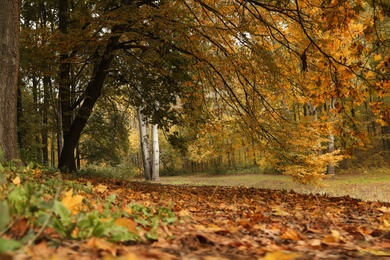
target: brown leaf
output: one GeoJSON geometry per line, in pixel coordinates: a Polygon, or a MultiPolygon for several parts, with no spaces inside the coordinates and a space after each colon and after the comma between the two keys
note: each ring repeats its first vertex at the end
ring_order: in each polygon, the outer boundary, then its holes
{"type": "Polygon", "coordinates": [[[288,216],[291,214],[287,212],[288,211],[283,210],[281,206],[277,205],[273,205],[275,206],[272,206],[272,210],[273,210],[272,214],[275,216],[288,216]]]}
{"type": "Polygon", "coordinates": [[[18,221],[11,227],[11,231],[14,236],[18,238],[25,236],[30,227],[26,218],[23,218],[18,221]]]}
{"type": "Polygon", "coordinates": [[[195,207],[192,206],[187,209],[191,212],[195,212],[199,210],[195,207]]]}
{"type": "Polygon", "coordinates": [[[382,212],[385,213],[390,213],[390,208],[383,206],[382,207],[377,209],[377,210],[382,212]]]}
{"type": "Polygon", "coordinates": [[[42,241],[42,242],[34,246],[33,247],[31,250],[32,254],[36,257],[40,258],[44,258],[46,259],[50,257],[53,253],[53,249],[48,247],[45,241],[42,241]]]}
{"type": "Polygon", "coordinates": [[[116,249],[117,251],[115,244],[111,243],[106,240],[94,237],[91,237],[87,242],[86,247],[92,249],[96,250],[100,250],[108,252],[112,255],[116,255],[116,249]]]}
{"type": "Polygon", "coordinates": [[[291,240],[296,241],[300,240],[300,237],[298,233],[293,229],[290,228],[286,230],[280,237],[284,239],[288,239],[291,240]]]}

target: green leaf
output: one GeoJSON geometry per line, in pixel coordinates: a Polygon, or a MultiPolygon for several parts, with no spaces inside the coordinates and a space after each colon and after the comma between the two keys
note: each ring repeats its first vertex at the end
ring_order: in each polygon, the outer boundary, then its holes
{"type": "Polygon", "coordinates": [[[136,234],[132,232],[129,232],[125,227],[113,225],[110,230],[111,236],[107,239],[111,242],[116,242],[135,241],[139,241],[140,239],[140,237],[136,234]]]}
{"type": "Polygon", "coordinates": [[[109,231],[112,224],[108,222],[106,223],[104,223],[100,222],[95,228],[93,231],[92,235],[96,237],[102,237],[106,235],[109,231]]]}
{"type": "Polygon", "coordinates": [[[13,251],[19,249],[22,245],[22,243],[12,239],[5,239],[1,237],[0,238],[0,252],[13,251]]]}
{"type": "Polygon", "coordinates": [[[0,202],[0,231],[6,228],[10,222],[11,220],[10,212],[9,207],[7,201],[8,200],[4,200],[0,202]]]}
{"type": "Polygon", "coordinates": [[[176,222],[177,220],[177,218],[173,216],[174,217],[168,217],[164,219],[163,223],[166,224],[171,224],[176,222]]]}
{"type": "Polygon", "coordinates": [[[25,244],[35,236],[35,233],[33,229],[29,229],[27,233],[20,241],[21,243],[25,244]]]}
{"type": "Polygon", "coordinates": [[[71,220],[70,221],[71,212],[69,209],[64,206],[61,202],[56,200],[55,202],[54,200],[54,212],[59,216],[61,220],[66,226],[70,224],[71,220]]]}
{"type": "Polygon", "coordinates": [[[67,237],[67,231],[63,224],[55,217],[53,217],[51,221],[51,222],[50,226],[55,230],[63,237],[67,237]]]}
{"type": "Polygon", "coordinates": [[[148,232],[146,233],[146,237],[151,240],[158,240],[158,233],[157,229],[154,228],[152,229],[148,232]]]}
{"type": "Polygon", "coordinates": [[[27,169],[33,169],[34,167],[34,162],[30,162],[27,167],[27,169]]]}
{"type": "Polygon", "coordinates": [[[20,186],[18,187],[17,187],[9,193],[8,198],[9,201],[11,205],[11,207],[15,213],[19,213],[19,214],[24,212],[26,208],[26,204],[28,200],[24,186],[20,186]]]}
{"type": "Polygon", "coordinates": [[[114,202],[116,198],[116,194],[112,194],[108,197],[107,202],[112,203],[114,202]]]}

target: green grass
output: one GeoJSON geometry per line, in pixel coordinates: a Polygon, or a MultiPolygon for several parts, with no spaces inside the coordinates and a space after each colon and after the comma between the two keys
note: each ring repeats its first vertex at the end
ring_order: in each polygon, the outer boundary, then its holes
{"type": "Polygon", "coordinates": [[[377,201],[390,202],[390,168],[377,168],[373,169],[364,170],[353,173],[346,173],[337,175],[330,179],[324,180],[321,186],[304,185],[292,181],[291,177],[282,175],[250,174],[220,175],[216,176],[207,174],[202,174],[175,176],[161,178],[161,182],[165,184],[170,184],[209,185],[232,186],[240,186],[260,188],[284,190],[292,190],[301,193],[326,194],[330,196],[348,196],[367,201],[377,201]]]}

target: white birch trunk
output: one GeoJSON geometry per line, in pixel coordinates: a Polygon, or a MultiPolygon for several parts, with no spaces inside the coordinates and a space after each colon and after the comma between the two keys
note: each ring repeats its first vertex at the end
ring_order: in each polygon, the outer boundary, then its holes
{"type": "Polygon", "coordinates": [[[148,122],[146,117],[141,113],[140,109],[138,109],[139,124],[140,132],[140,143],[142,150],[142,155],[144,168],[144,172],[145,180],[151,180],[152,178],[150,160],[149,138],[148,133],[148,122]]]}
{"type": "Polygon", "coordinates": [[[158,130],[158,126],[157,124],[153,124],[152,127],[152,181],[159,181],[159,147],[158,130]]]}
{"type": "MultiPolygon", "coordinates": [[[[334,135],[330,129],[328,139],[328,153],[334,153],[335,149],[334,135]]],[[[328,164],[327,169],[326,175],[327,174],[334,175],[335,173],[335,169],[334,165],[332,165],[328,164]]],[[[330,106],[329,105],[329,110],[335,109],[335,100],[333,99],[331,99],[330,106]]],[[[333,115],[330,120],[333,121],[333,115]]],[[[331,111],[329,112],[332,113],[331,111]]]]}

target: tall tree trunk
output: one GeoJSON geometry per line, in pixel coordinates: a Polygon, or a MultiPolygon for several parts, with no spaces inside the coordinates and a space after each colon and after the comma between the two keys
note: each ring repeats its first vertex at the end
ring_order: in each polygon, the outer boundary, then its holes
{"type": "MultiPolygon", "coordinates": [[[[18,87],[17,94],[17,122],[20,124],[23,117],[23,110],[22,101],[23,103],[22,96],[22,92],[20,88],[21,87],[18,87]]],[[[19,148],[21,150],[23,150],[24,146],[24,134],[18,127],[17,133],[19,148]]]]}
{"type": "MultiPolygon", "coordinates": [[[[71,99],[71,93],[70,64],[68,61],[69,57],[67,53],[60,53],[59,79],[59,94],[61,113],[61,123],[63,138],[63,143],[69,142],[70,134],[70,130],[72,122],[71,99]]],[[[68,14],[69,4],[68,0],[59,0],[59,29],[63,35],[61,36],[65,38],[68,31],[68,14]]],[[[60,150],[59,153],[63,153],[60,150]]]]}
{"type": "Polygon", "coordinates": [[[49,76],[45,76],[43,79],[44,93],[43,92],[44,96],[43,107],[42,113],[43,111],[43,117],[42,124],[43,122],[42,137],[42,149],[43,165],[49,165],[49,150],[48,145],[49,147],[48,138],[48,134],[49,128],[48,124],[49,102],[49,88],[50,80],[51,80],[49,76]]]}
{"type": "MultiPolygon", "coordinates": [[[[334,140],[334,134],[330,131],[328,139],[328,153],[334,153],[335,149],[334,140]]],[[[330,164],[328,164],[326,174],[333,175],[335,174],[335,166],[330,164]]]]}
{"type": "Polygon", "coordinates": [[[103,86],[113,59],[113,49],[117,46],[120,36],[117,35],[110,38],[107,43],[105,50],[94,71],[90,81],[85,91],[84,96],[85,97],[81,106],[78,110],[75,118],[71,125],[67,138],[64,138],[64,145],[59,160],[58,168],[65,172],[72,172],[76,171],[75,155],[74,151],[80,139],[81,133],[85,126],[99,97],[100,97],[103,86]]]}
{"type": "MultiPolygon", "coordinates": [[[[328,143],[328,153],[332,153],[333,154],[335,150],[335,146],[334,135],[331,130],[329,130],[328,143]]],[[[335,174],[335,166],[330,164],[328,164],[326,174],[333,175],[335,174]]],[[[329,107],[329,113],[332,113],[332,111],[335,107],[335,99],[331,99],[329,107]]],[[[332,117],[331,115],[330,121],[334,121],[333,115],[332,117]]]]}
{"type": "Polygon", "coordinates": [[[153,124],[152,127],[152,177],[152,181],[159,181],[159,167],[160,163],[159,158],[159,147],[158,130],[158,126],[157,124],[153,124]]]}
{"type": "Polygon", "coordinates": [[[50,154],[51,166],[57,165],[56,164],[55,147],[55,141],[53,137],[55,136],[54,131],[52,131],[51,133],[52,139],[51,137],[50,148],[50,154]]]}
{"type": "Polygon", "coordinates": [[[0,0],[1,9],[0,10],[0,53],[1,51],[0,60],[0,149],[2,150],[4,159],[7,160],[18,158],[17,129],[17,100],[18,78],[18,74],[20,58],[19,42],[20,20],[20,8],[21,4],[19,0],[0,0]]]}
{"type": "MultiPolygon", "coordinates": [[[[39,103],[40,97],[38,93],[39,93],[39,88],[40,79],[34,75],[32,78],[32,90],[34,106],[33,108],[34,110],[34,114],[38,115],[37,119],[38,117],[39,119],[40,108],[39,110],[40,105],[39,103]]],[[[37,162],[42,163],[42,159],[40,145],[41,145],[40,134],[38,131],[36,134],[35,132],[35,147],[34,151],[35,155],[34,157],[37,162]]],[[[39,121],[34,121],[34,123],[39,125],[40,126],[41,126],[41,122],[39,121]]]]}
{"type": "Polygon", "coordinates": [[[140,109],[138,109],[139,124],[140,132],[140,143],[142,151],[142,156],[144,168],[144,172],[145,180],[151,180],[152,176],[150,160],[149,138],[148,133],[148,122],[146,117],[141,113],[140,109]]]}
{"type": "Polygon", "coordinates": [[[381,129],[382,133],[382,137],[383,151],[385,152],[384,155],[385,160],[390,161],[390,125],[386,125],[388,126],[382,126],[381,129]]]}
{"type": "Polygon", "coordinates": [[[58,156],[57,160],[59,161],[61,153],[62,153],[63,147],[63,136],[61,110],[61,106],[59,103],[56,113],[56,117],[57,135],[57,149],[58,151],[57,156],[58,156]]]}

